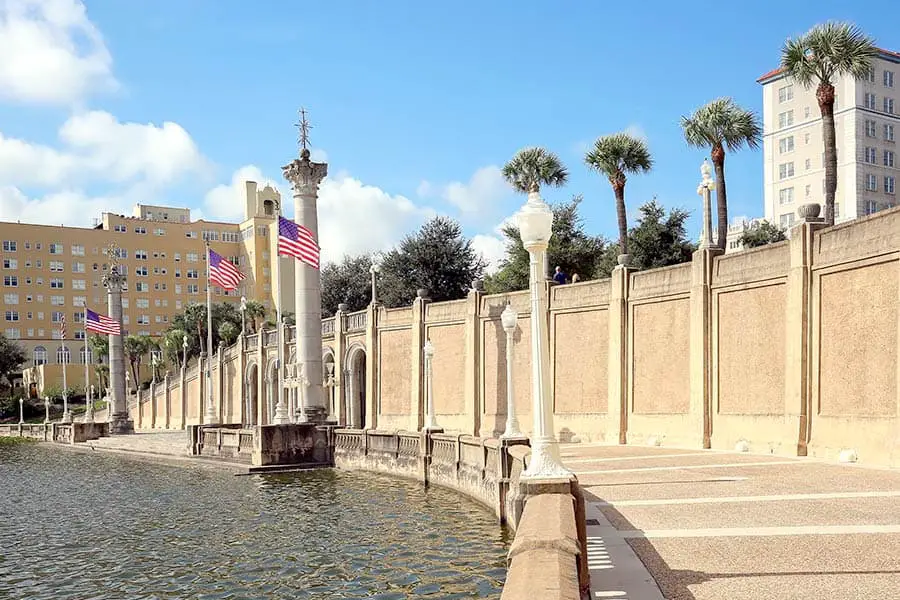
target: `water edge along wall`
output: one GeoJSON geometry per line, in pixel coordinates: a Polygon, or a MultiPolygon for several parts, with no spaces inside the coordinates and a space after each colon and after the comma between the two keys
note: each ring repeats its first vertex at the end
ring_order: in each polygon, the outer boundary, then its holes
{"type": "MultiPolygon", "coordinates": [[[[610,279],[547,287],[552,383],[556,432],[562,441],[601,441],[734,450],[737,445],[754,452],[834,458],[849,449],[864,463],[900,466],[900,411],[898,353],[900,342],[900,209],[893,209],[829,229],[808,221],[794,227],[789,241],[727,255],[699,250],[690,263],[645,271],[617,269],[610,279]]],[[[499,317],[508,301],[519,312],[513,373],[518,418],[525,432],[531,429],[529,300],[527,291],[491,296],[472,289],[466,299],[436,304],[417,298],[410,307],[391,309],[376,307],[323,320],[324,361],[334,363],[335,387],[325,391],[341,424],[369,429],[418,431],[424,421],[424,340],[434,343],[434,403],[438,423],[445,431],[488,438],[502,433],[506,415],[505,335],[499,317]]],[[[222,423],[268,423],[277,397],[273,378],[276,352],[274,331],[251,335],[213,355],[213,394],[222,423]]],[[[137,428],[178,428],[202,422],[205,384],[195,364],[142,392],[139,411],[131,406],[137,428]]],[[[291,356],[293,331],[288,329],[286,356],[291,356]]]]}

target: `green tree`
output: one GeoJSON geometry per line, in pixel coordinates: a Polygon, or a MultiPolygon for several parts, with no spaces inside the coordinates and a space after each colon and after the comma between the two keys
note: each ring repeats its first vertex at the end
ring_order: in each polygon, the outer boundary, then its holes
{"type": "Polygon", "coordinates": [[[183,329],[175,328],[165,332],[163,336],[162,346],[165,358],[168,363],[177,366],[181,365],[183,358],[183,340],[186,333],[183,329]]]}
{"type": "Polygon", "coordinates": [[[624,193],[628,175],[647,172],[651,170],[653,162],[645,141],[623,132],[601,137],[596,140],[593,149],[586,153],[585,160],[588,167],[606,176],[610,182],[615,195],[619,236],[619,252],[623,255],[629,254],[627,216],[624,193]]]}
{"type": "Polygon", "coordinates": [[[791,77],[807,89],[816,84],[816,96],[822,118],[822,125],[825,150],[825,222],[829,225],[834,224],[834,206],[837,183],[836,139],[834,117],[835,92],[834,81],[844,75],[850,75],[857,79],[865,78],[869,74],[878,52],[873,40],[866,35],[856,26],[849,23],[827,22],[816,26],[806,33],[794,39],[787,40],[782,49],[781,66],[787,76],[791,77]]]}
{"type": "Polygon", "coordinates": [[[239,335],[240,330],[238,326],[228,320],[221,322],[218,328],[218,334],[220,339],[228,345],[233,344],[239,335]]]}
{"type": "Polygon", "coordinates": [[[518,192],[523,193],[538,192],[542,186],[560,187],[566,184],[568,177],[568,171],[555,154],[539,147],[530,147],[518,151],[503,168],[502,173],[509,184],[518,192]]]}
{"type": "Polygon", "coordinates": [[[246,304],[245,316],[249,321],[253,333],[258,332],[258,324],[266,318],[267,310],[265,306],[261,302],[254,300],[249,300],[246,304]]]}
{"type": "Polygon", "coordinates": [[[101,363],[109,356],[109,343],[108,336],[93,334],[88,339],[89,349],[90,347],[95,363],[101,363]]]}
{"type": "MultiPolygon", "coordinates": [[[[640,215],[637,225],[629,231],[628,238],[633,257],[632,266],[643,269],[657,268],[691,261],[691,255],[697,248],[687,237],[685,223],[690,213],[681,209],[672,209],[667,216],[665,210],[655,199],[639,207],[640,215]]],[[[597,271],[604,276],[608,276],[617,264],[615,248],[611,246],[601,260],[597,271]]]]}
{"type": "Polygon", "coordinates": [[[483,259],[473,248],[470,240],[465,238],[458,223],[446,217],[435,217],[424,224],[418,232],[406,236],[398,247],[385,254],[382,262],[380,290],[380,296],[385,305],[389,307],[409,305],[415,297],[417,289],[426,288],[435,302],[464,298],[473,280],[482,276],[485,265],[483,259]]]}
{"type": "Polygon", "coordinates": [[[0,383],[11,388],[11,374],[21,371],[22,366],[26,360],[26,354],[24,348],[18,343],[9,339],[4,335],[0,333],[0,383]]]}
{"type": "Polygon", "coordinates": [[[681,123],[686,141],[692,147],[709,147],[716,179],[717,219],[717,246],[725,250],[728,226],[728,217],[725,172],[725,150],[735,152],[745,145],[753,149],[757,148],[761,140],[762,130],[757,117],[754,113],[739,106],[730,98],[718,98],[701,107],[689,117],[682,117],[681,123]]]}
{"type": "Polygon", "coordinates": [[[367,306],[371,300],[371,275],[369,270],[372,264],[372,257],[365,255],[359,256],[345,256],[340,263],[328,263],[321,271],[322,287],[322,317],[333,316],[339,303],[346,303],[350,312],[361,310],[367,306]]]}
{"type": "Polygon", "coordinates": [[[140,366],[144,357],[147,355],[151,348],[151,344],[152,340],[148,336],[142,335],[127,335],[123,341],[123,348],[125,357],[131,367],[134,386],[137,388],[140,384],[140,366]]]}
{"type": "Polygon", "coordinates": [[[752,248],[782,241],[787,239],[783,228],[764,220],[745,229],[738,240],[745,248],[752,248]]]}
{"type": "MultiPolygon", "coordinates": [[[[604,252],[606,241],[602,236],[590,236],[584,230],[583,221],[578,210],[583,198],[579,194],[567,203],[552,205],[554,216],[548,254],[550,264],[562,266],[569,274],[577,273],[583,281],[593,277],[598,263],[604,252]]],[[[529,282],[529,256],[522,243],[518,229],[514,224],[505,225],[502,231],[506,239],[506,255],[496,273],[485,278],[485,288],[488,293],[502,293],[518,290],[527,289],[529,282]]]]}

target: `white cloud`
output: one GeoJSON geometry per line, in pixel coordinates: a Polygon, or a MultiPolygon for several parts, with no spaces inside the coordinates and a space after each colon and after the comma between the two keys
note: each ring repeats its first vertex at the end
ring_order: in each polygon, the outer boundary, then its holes
{"type": "Polygon", "coordinates": [[[500,201],[511,195],[512,191],[503,176],[500,168],[495,165],[491,165],[477,169],[467,183],[455,181],[445,185],[438,186],[427,181],[422,181],[417,188],[417,194],[421,197],[438,196],[459,209],[463,214],[485,213],[497,208],[500,201]]]}
{"type": "Polygon", "coordinates": [[[131,194],[92,197],[80,191],[72,190],[57,191],[38,198],[29,198],[17,188],[12,186],[0,187],[0,221],[21,221],[34,224],[77,226],[92,226],[92,219],[99,217],[104,211],[122,214],[130,214],[130,206],[133,201],[131,194]]]}
{"type": "Polygon", "coordinates": [[[493,274],[499,269],[500,263],[506,256],[506,245],[503,239],[497,236],[481,234],[477,234],[472,239],[472,247],[483,256],[486,262],[486,274],[493,274]]]}
{"type": "Polygon", "coordinates": [[[284,201],[291,198],[284,199],[284,190],[280,189],[264,176],[260,168],[254,165],[245,165],[236,170],[232,176],[230,184],[219,184],[205,194],[202,209],[192,214],[192,218],[201,218],[197,215],[210,220],[237,222],[243,220],[246,196],[245,191],[245,181],[253,181],[258,183],[260,188],[270,182],[282,195],[284,201]]]}
{"type": "Polygon", "coordinates": [[[145,181],[158,185],[170,184],[185,175],[209,176],[211,164],[201,153],[190,135],[178,124],[166,121],[161,125],[119,122],[115,117],[104,111],[91,111],[71,116],[59,129],[60,149],[0,135],[0,185],[35,186],[57,186],[94,181],[117,182],[145,181]]]}
{"type": "Polygon", "coordinates": [[[338,261],[346,254],[355,255],[384,250],[396,245],[404,235],[412,231],[437,213],[431,208],[417,205],[402,195],[392,195],[377,187],[368,185],[344,173],[339,173],[335,178],[329,177],[320,185],[318,208],[320,242],[322,247],[323,261],[338,261]]]}
{"type": "Polygon", "coordinates": [[[640,125],[636,124],[631,124],[625,128],[624,133],[625,133],[640,140],[647,142],[648,138],[644,129],[640,125]]]}
{"type": "Polygon", "coordinates": [[[1,0],[0,5],[0,98],[16,101],[46,104],[71,105],[98,91],[114,90],[119,86],[112,73],[112,58],[99,31],[88,18],[84,4],[79,0],[1,0]]]}

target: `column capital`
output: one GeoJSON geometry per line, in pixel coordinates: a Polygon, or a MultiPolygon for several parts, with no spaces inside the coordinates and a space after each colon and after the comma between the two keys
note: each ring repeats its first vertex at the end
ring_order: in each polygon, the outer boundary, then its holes
{"type": "Polygon", "coordinates": [[[320,163],[312,162],[309,158],[309,151],[304,148],[300,159],[296,159],[282,168],[283,174],[286,180],[290,182],[295,193],[300,194],[310,194],[314,193],[321,182],[327,175],[328,169],[327,163],[320,163]]]}

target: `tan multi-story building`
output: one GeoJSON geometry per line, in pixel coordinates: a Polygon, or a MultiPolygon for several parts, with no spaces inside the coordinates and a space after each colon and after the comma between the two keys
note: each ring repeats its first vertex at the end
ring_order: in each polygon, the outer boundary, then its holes
{"type": "MultiPolygon", "coordinates": [[[[900,160],[896,141],[900,135],[900,54],[881,49],[867,77],[858,80],[846,75],[835,82],[835,119],[838,181],[835,204],[835,222],[846,221],[897,205],[897,181],[900,176],[900,160]]],[[[813,87],[808,90],[778,69],[762,76],[758,81],[763,87],[763,133],[765,200],[765,219],[786,229],[794,223],[797,206],[808,203],[824,203],[824,145],[820,112],[813,87]]]]}
{"type": "Polygon", "coordinates": [[[108,264],[104,251],[113,242],[119,249],[119,261],[128,279],[123,299],[123,333],[161,336],[173,317],[191,303],[205,302],[207,281],[205,244],[208,240],[212,250],[230,259],[246,275],[241,288],[228,292],[213,285],[213,302],[239,301],[242,296],[262,302],[268,309],[274,308],[275,294],[280,291],[284,311],[293,311],[293,265],[290,258],[282,258],[281,285],[273,283],[273,257],[277,256],[277,222],[281,200],[279,193],[268,185],[259,190],[256,182],[244,182],[244,220],[239,224],[190,219],[190,208],[136,205],[132,217],[105,212],[92,228],[69,227],[0,222],[4,312],[1,333],[22,343],[28,354],[26,368],[44,364],[42,386],[60,385],[64,353],[69,353],[67,383],[71,388],[84,385],[84,362],[94,362],[84,352],[83,307],[108,315],[106,291],[101,281],[108,264]],[[58,330],[64,314],[68,326],[65,351],[58,330]]]}

